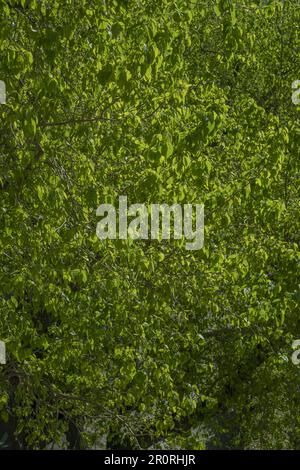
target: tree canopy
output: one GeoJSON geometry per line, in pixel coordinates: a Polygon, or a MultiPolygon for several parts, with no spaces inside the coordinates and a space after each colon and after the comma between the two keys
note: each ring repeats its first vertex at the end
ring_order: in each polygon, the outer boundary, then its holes
{"type": "Polygon", "coordinates": [[[186,449],[203,449],[208,446],[234,448],[300,448],[300,402],[299,369],[291,362],[292,342],[300,336],[299,292],[299,106],[292,102],[292,83],[300,77],[300,5],[299,1],[193,0],[29,0],[12,1],[0,0],[0,79],[6,83],[6,104],[0,104],[0,227],[0,339],[6,343],[7,363],[0,366],[0,420],[16,419],[18,439],[25,448],[44,448],[74,426],[80,432],[83,446],[89,446],[98,435],[107,434],[110,445],[116,448],[176,447],[186,449]],[[205,240],[203,249],[189,252],[181,240],[98,240],[96,209],[101,203],[117,203],[119,195],[127,195],[129,203],[203,203],[205,207],[205,240]]]}

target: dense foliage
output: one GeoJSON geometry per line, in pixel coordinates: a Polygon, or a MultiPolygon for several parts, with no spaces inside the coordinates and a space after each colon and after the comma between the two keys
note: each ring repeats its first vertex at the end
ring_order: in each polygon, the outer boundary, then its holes
{"type": "Polygon", "coordinates": [[[210,446],[236,448],[300,448],[300,402],[299,369],[290,361],[292,342],[300,336],[299,303],[299,108],[292,101],[292,83],[300,77],[300,5],[298,1],[162,0],[0,0],[0,79],[7,83],[7,104],[0,105],[0,190],[1,198],[0,279],[1,293],[0,338],[7,343],[7,364],[0,367],[0,409],[2,421],[15,420],[19,442],[26,448],[41,448],[56,441],[73,426],[81,433],[81,446],[90,446],[95,437],[107,433],[110,447],[143,448],[164,446],[194,449],[210,446]],[[186,251],[183,241],[119,240],[100,241],[96,235],[96,207],[105,202],[117,203],[119,195],[127,195],[129,203],[205,203],[205,245],[200,251],[186,251]]]}

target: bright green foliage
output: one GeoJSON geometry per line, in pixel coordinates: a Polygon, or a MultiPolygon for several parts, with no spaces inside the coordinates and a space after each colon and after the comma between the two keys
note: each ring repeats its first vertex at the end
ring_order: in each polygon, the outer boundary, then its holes
{"type": "Polygon", "coordinates": [[[293,80],[300,79],[299,39],[300,9],[299,1],[159,0],[69,0],[0,1],[0,79],[6,82],[8,104],[0,106],[0,188],[1,200],[0,281],[1,293],[0,338],[7,343],[8,363],[0,369],[0,410],[2,422],[15,415],[21,440],[29,448],[39,448],[60,437],[74,422],[88,446],[93,437],[85,430],[93,428],[98,435],[108,432],[115,446],[152,448],[163,442],[170,447],[203,449],[210,434],[215,445],[242,448],[300,448],[299,396],[299,369],[290,361],[292,341],[300,337],[299,293],[299,109],[291,102],[293,80]],[[103,202],[117,203],[119,195],[128,195],[128,203],[205,203],[205,248],[188,252],[181,241],[100,241],[96,236],[96,208],[103,202]]]}

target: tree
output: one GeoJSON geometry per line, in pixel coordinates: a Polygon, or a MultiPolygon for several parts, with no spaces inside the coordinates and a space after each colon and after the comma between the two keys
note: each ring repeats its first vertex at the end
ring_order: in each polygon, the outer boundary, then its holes
{"type": "Polygon", "coordinates": [[[0,106],[1,124],[0,148],[1,234],[1,293],[0,338],[6,343],[8,360],[0,371],[2,421],[15,416],[19,438],[26,448],[42,448],[74,426],[82,435],[81,446],[89,446],[94,437],[108,432],[110,446],[135,448],[164,445],[201,450],[212,433],[211,445],[235,448],[299,448],[297,368],[290,363],[291,343],[299,335],[299,207],[298,110],[292,101],[292,82],[299,78],[299,33],[292,25],[299,24],[299,5],[293,1],[253,2],[220,0],[212,2],[184,1],[64,1],[1,1],[1,51],[0,78],[6,83],[7,103],[0,106]],[[205,246],[199,251],[185,251],[183,240],[107,240],[101,243],[96,235],[96,209],[100,203],[117,203],[119,195],[127,195],[129,203],[205,203],[205,246]]]}

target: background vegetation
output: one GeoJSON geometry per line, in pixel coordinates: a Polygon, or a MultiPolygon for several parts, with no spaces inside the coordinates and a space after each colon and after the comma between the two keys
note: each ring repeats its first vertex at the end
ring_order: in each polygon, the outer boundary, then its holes
{"type": "Polygon", "coordinates": [[[0,368],[0,420],[16,429],[16,443],[25,448],[43,448],[68,433],[67,446],[89,447],[97,437],[107,433],[109,448],[177,447],[187,449],[219,448],[300,449],[299,407],[300,403],[299,370],[291,361],[292,343],[300,335],[299,306],[299,109],[291,101],[291,83],[300,77],[300,1],[200,0],[36,0],[0,1],[0,77],[7,86],[7,105],[0,105],[0,212],[0,291],[1,295],[0,338],[6,342],[8,362],[0,368]],[[117,203],[119,195],[128,195],[128,203],[205,203],[205,246],[200,251],[187,251],[181,241],[99,241],[96,235],[96,207],[105,202],[117,203]]]}

